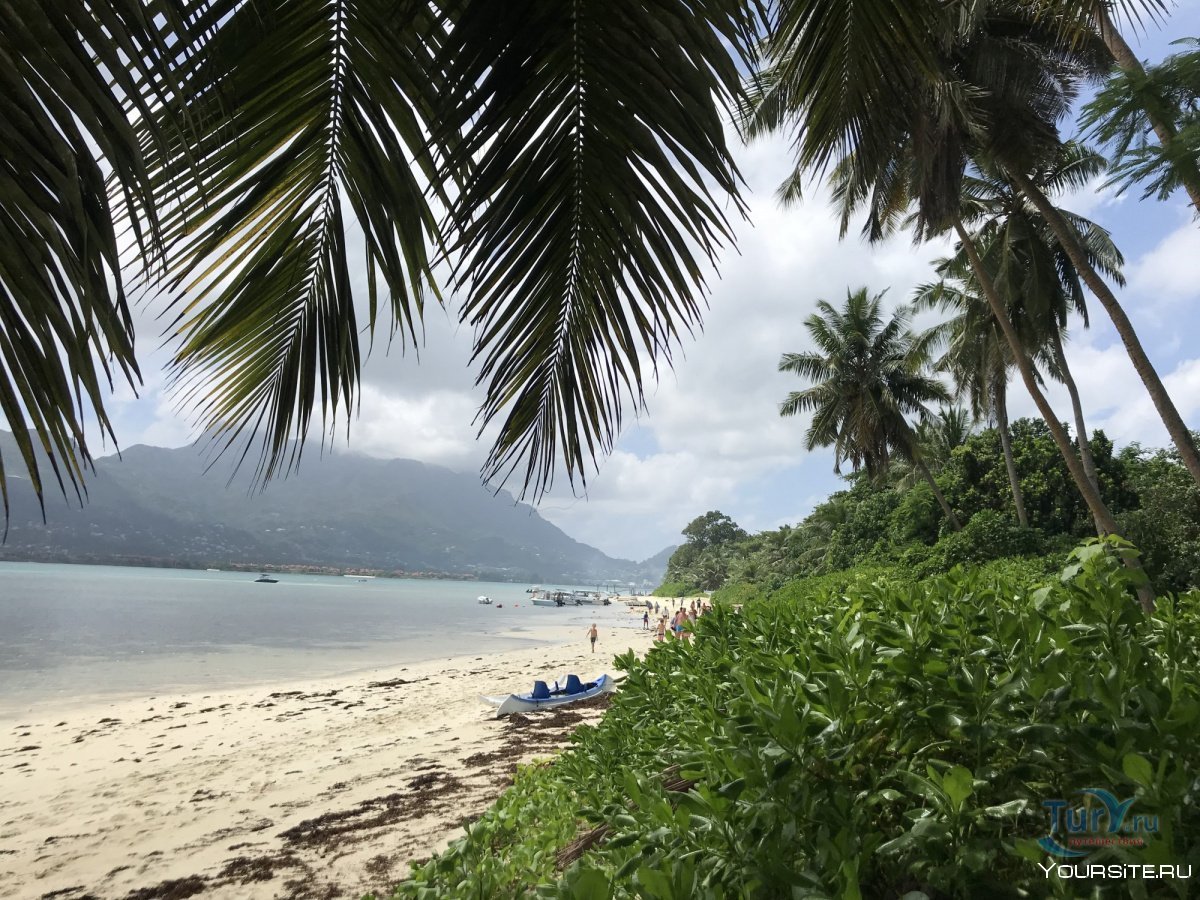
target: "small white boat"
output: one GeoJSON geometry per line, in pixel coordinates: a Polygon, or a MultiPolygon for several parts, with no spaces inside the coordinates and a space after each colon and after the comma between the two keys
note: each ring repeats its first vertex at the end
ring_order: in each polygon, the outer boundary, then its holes
{"type": "Polygon", "coordinates": [[[482,595],[477,598],[477,603],[485,605],[491,605],[493,602],[490,596],[482,595]]]}
{"type": "Polygon", "coordinates": [[[557,607],[561,607],[565,606],[570,595],[561,591],[550,591],[538,589],[531,595],[531,603],[536,606],[557,607]]]}
{"type": "Polygon", "coordinates": [[[606,596],[597,591],[575,591],[574,596],[576,605],[611,605],[610,599],[606,596]]]}
{"type": "Polygon", "coordinates": [[[592,682],[581,682],[577,676],[568,674],[563,687],[559,688],[557,680],[553,690],[543,681],[535,681],[533,690],[527,694],[511,694],[507,696],[481,696],[481,700],[497,707],[496,718],[520,712],[530,712],[565,705],[598,696],[615,690],[615,683],[611,676],[605,673],[592,682]]]}
{"type": "Polygon", "coordinates": [[[370,580],[375,578],[375,575],[361,574],[343,574],[343,577],[356,579],[360,581],[370,580]]]}

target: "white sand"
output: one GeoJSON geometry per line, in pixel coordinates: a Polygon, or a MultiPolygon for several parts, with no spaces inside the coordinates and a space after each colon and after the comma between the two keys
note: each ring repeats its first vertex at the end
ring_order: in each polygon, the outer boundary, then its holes
{"type": "MultiPolygon", "coordinates": [[[[578,720],[542,731],[535,715],[523,729],[494,718],[477,694],[528,690],[533,678],[573,671],[585,677],[612,671],[611,656],[632,646],[639,653],[651,646],[648,633],[621,629],[602,633],[598,652],[590,654],[580,629],[571,627],[568,644],[413,665],[297,684],[197,695],[113,702],[43,718],[0,722],[0,898],[57,898],[75,900],[136,897],[273,898],[359,897],[369,890],[383,894],[408,871],[407,861],[426,857],[462,834],[461,822],[479,816],[506,786],[514,763],[551,754],[578,720]]],[[[602,714],[594,709],[581,713],[585,720],[602,714]]]]}

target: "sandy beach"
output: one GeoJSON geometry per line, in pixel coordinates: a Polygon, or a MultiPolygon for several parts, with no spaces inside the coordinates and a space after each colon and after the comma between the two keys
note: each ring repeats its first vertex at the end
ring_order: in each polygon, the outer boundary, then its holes
{"type": "Polygon", "coordinates": [[[497,721],[478,695],[528,690],[533,678],[575,671],[585,678],[612,671],[612,657],[630,648],[641,654],[652,644],[649,632],[623,628],[604,631],[593,656],[581,631],[557,635],[560,644],[484,656],[473,655],[310,681],[203,694],[115,701],[46,716],[0,721],[0,898],[60,898],[64,900],[149,900],[153,898],[358,898],[370,890],[383,894],[408,871],[408,861],[425,858],[462,834],[462,825],[479,816],[509,783],[517,764],[552,754],[579,724],[599,718],[609,698],[545,714],[497,721]]]}

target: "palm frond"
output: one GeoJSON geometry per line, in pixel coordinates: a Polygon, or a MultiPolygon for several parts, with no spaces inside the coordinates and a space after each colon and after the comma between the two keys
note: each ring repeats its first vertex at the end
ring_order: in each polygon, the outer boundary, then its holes
{"type": "MultiPolygon", "coordinates": [[[[425,299],[438,296],[426,247],[438,241],[432,202],[442,194],[429,141],[438,81],[435,59],[449,23],[427,3],[380,0],[214,0],[197,11],[188,53],[178,61],[177,74],[189,87],[158,115],[189,115],[204,126],[196,146],[150,147],[149,157],[163,214],[170,278],[165,287],[178,296],[168,335],[179,343],[171,372],[178,394],[222,451],[242,438],[246,451],[259,439],[258,477],[263,481],[297,464],[315,414],[320,414],[323,430],[353,406],[361,362],[360,324],[353,305],[357,274],[364,273],[371,332],[384,296],[401,339],[415,341],[425,299]],[[362,230],[364,255],[352,260],[350,230],[362,230]]],[[[452,135],[439,131],[442,146],[453,146],[452,135]]]]}
{"type": "MultiPolygon", "coordinates": [[[[163,61],[176,55],[168,36],[181,25],[182,5],[171,0],[82,0],[48,11],[43,2],[12,0],[0,6],[0,129],[0,396],[0,410],[13,432],[39,502],[43,502],[45,464],[60,488],[82,497],[84,473],[91,460],[84,419],[93,414],[102,437],[113,433],[104,402],[115,378],[136,386],[139,378],[118,240],[118,229],[128,229],[143,253],[152,254],[159,246],[158,220],[140,140],[129,119],[144,114],[177,86],[162,74],[163,61]]],[[[8,498],[4,463],[0,460],[0,489],[7,528],[8,498]]],[[[155,137],[177,132],[177,122],[168,119],[155,137]]]]}
{"type": "Polygon", "coordinates": [[[698,325],[707,266],[734,237],[725,209],[743,215],[739,175],[724,138],[722,115],[742,96],[739,65],[755,51],[753,6],[728,0],[688,1],[581,0],[571,3],[466,1],[445,50],[450,104],[445,121],[467,132],[447,168],[469,172],[454,211],[461,262],[456,274],[471,291],[461,315],[475,329],[475,354],[487,392],[479,416],[480,431],[500,419],[500,432],[486,463],[485,476],[502,481],[523,465],[524,487],[537,494],[550,486],[559,461],[571,482],[586,485],[586,462],[609,450],[622,422],[622,402],[643,403],[643,356],[670,363],[673,346],[698,325]]]}

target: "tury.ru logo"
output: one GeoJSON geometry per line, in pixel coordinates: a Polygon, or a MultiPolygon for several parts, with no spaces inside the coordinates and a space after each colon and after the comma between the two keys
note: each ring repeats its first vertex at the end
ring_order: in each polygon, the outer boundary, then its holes
{"type": "Polygon", "coordinates": [[[1130,814],[1135,798],[1120,800],[1109,791],[1101,788],[1086,788],[1078,792],[1084,799],[1080,802],[1073,802],[1063,799],[1044,800],[1042,806],[1049,812],[1050,834],[1038,840],[1038,844],[1049,853],[1060,858],[1078,858],[1100,848],[1118,846],[1140,847],[1145,845],[1147,836],[1158,833],[1160,824],[1158,815],[1144,815],[1130,814]]]}

